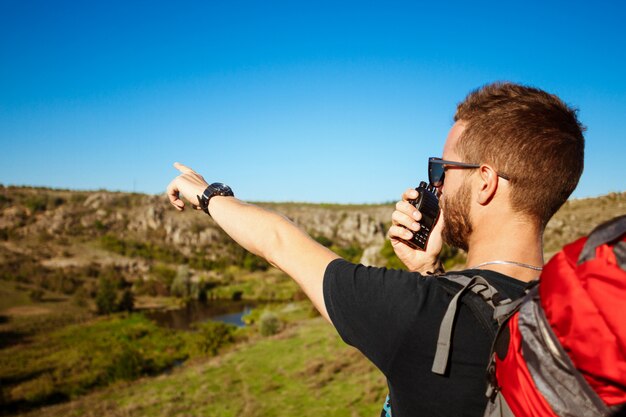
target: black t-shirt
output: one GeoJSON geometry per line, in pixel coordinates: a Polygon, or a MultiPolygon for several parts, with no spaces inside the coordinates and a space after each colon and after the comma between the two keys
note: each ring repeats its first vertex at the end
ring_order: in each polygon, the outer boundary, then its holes
{"type": "MultiPolygon", "coordinates": [[[[431,372],[441,322],[452,297],[436,276],[423,276],[418,273],[352,264],[342,259],[331,261],[326,270],[323,287],[325,304],[333,324],[344,341],[358,349],[382,371],[387,378],[394,417],[422,416],[482,416],[486,405],[485,391],[486,383],[485,374],[492,342],[492,338],[465,303],[459,303],[447,374],[442,376],[431,372]]],[[[513,299],[523,296],[526,283],[496,272],[485,270],[467,270],[453,272],[471,277],[481,275],[504,296],[513,299]]]]}

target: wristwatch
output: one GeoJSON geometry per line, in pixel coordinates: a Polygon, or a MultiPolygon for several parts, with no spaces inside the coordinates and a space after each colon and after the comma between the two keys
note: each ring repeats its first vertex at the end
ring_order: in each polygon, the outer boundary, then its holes
{"type": "Polygon", "coordinates": [[[217,196],[229,196],[234,197],[234,193],[230,187],[222,183],[216,183],[211,184],[206,188],[201,196],[197,196],[200,206],[204,212],[210,215],[208,208],[209,202],[212,197],[217,196]]]}

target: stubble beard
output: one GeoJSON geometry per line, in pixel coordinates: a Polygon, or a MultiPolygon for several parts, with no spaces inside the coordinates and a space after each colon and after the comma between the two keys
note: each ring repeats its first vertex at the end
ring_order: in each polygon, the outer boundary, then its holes
{"type": "Polygon", "coordinates": [[[442,202],[442,206],[444,222],[442,233],[442,238],[443,242],[451,246],[467,251],[469,238],[473,230],[469,213],[471,199],[470,192],[469,182],[464,181],[457,193],[454,195],[446,195],[442,202]]]}

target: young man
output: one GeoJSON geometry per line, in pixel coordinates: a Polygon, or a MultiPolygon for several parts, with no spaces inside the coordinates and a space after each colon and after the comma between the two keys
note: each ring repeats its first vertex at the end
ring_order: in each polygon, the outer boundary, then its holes
{"type": "Polygon", "coordinates": [[[467,251],[469,269],[457,273],[472,277],[479,274],[508,298],[517,298],[523,294],[527,282],[538,277],[542,264],[542,233],[547,222],[575,188],[583,168],[583,129],[572,110],[556,97],[540,90],[508,83],[495,83],[473,92],[458,106],[454,124],[445,143],[442,158],[430,161],[431,181],[437,185],[441,196],[442,215],[432,233],[426,251],[416,251],[404,244],[419,227],[420,213],[405,200],[416,197],[414,190],[406,191],[392,216],[393,224],[389,232],[395,251],[412,272],[369,267],[349,263],[315,241],[283,216],[235,199],[228,187],[216,183],[209,186],[203,178],[188,167],[175,163],[181,174],[168,185],[169,200],[180,211],[186,206],[180,196],[207,211],[235,241],[289,274],[302,288],[323,316],[334,325],[346,343],[355,346],[386,375],[389,387],[393,416],[481,416],[485,407],[485,372],[492,339],[469,307],[461,304],[454,330],[449,364],[444,376],[431,372],[441,320],[452,296],[440,285],[438,256],[444,241],[467,251]]]}

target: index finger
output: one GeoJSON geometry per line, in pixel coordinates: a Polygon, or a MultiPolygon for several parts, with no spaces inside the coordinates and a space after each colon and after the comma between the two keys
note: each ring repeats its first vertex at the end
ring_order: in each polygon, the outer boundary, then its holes
{"type": "Polygon", "coordinates": [[[196,171],[194,171],[190,168],[178,162],[176,162],[172,165],[181,172],[184,173],[193,173],[196,171]]]}
{"type": "Polygon", "coordinates": [[[410,200],[415,199],[418,197],[419,193],[413,188],[409,188],[403,193],[402,198],[402,199],[406,201],[410,200]]]}

